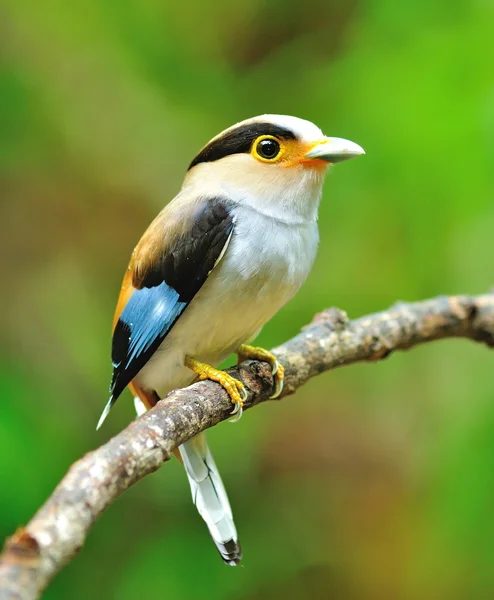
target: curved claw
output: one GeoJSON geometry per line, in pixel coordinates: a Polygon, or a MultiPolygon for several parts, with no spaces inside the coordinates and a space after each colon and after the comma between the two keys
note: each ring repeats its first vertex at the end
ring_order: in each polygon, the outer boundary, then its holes
{"type": "Polygon", "coordinates": [[[240,402],[236,402],[233,409],[230,414],[234,417],[228,420],[232,423],[235,423],[239,421],[243,414],[243,404],[247,399],[248,395],[242,383],[238,381],[237,388],[238,392],[240,396],[240,402]]]}
{"type": "Polygon", "coordinates": [[[273,369],[274,387],[274,391],[270,398],[273,399],[278,397],[281,393],[283,389],[284,382],[285,370],[283,366],[276,361],[276,371],[274,367],[273,369]]]}
{"type": "MultiPolygon", "coordinates": [[[[279,361],[276,359],[273,364],[272,367],[272,373],[273,377],[275,376],[279,369],[279,361]]],[[[281,394],[281,389],[280,392],[281,394]]]]}
{"type": "Polygon", "coordinates": [[[241,404],[237,403],[234,408],[231,412],[230,414],[234,416],[228,420],[232,423],[237,423],[241,418],[243,414],[243,408],[241,404]]]}
{"type": "Polygon", "coordinates": [[[274,399],[278,397],[281,393],[283,389],[284,382],[283,379],[277,378],[275,378],[275,388],[274,392],[270,397],[270,399],[274,399]]]}
{"type": "Polygon", "coordinates": [[[239,411],[241,409],[241,405],[240,403],[236,403],[235,405],[234,403],[234,407],[233,410],[229,413],[232,415],[236,415],[239,411]]]}
{"type": "Polygon", "coordinates": [[[242,386],[239,391],[241,396],[242,402],[242,403],[246,401],[248,397],[248,395],[246,391],[244,386],[242,384],[242,386]]]}

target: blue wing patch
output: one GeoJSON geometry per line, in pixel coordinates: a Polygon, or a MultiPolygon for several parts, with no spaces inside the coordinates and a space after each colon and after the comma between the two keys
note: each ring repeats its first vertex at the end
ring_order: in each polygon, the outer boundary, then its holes
{"type": "Polygon", "coordinates": [[[155,288],[137,290],[132,296],[121,315],[120,319],[129,325],[131,332],[126,368],[130,366],[131,362],[141,354],[147,352],[156,340],[165,336],[177,318],[182,312],[186,306],[186,302],[180,302],[178,293],[164,282],[155,288]]]}
{"type": "Polygon", "coordinates": [[[179,294],[164,282],[155,287],[137,290],[133,293],[121,315],[114,332],[112,354],[112,359],[114,370],[112,382],[110,390],[115,401],[126,386],[150,358],[187,305],[187,303],[179,300],[179,294]]]}

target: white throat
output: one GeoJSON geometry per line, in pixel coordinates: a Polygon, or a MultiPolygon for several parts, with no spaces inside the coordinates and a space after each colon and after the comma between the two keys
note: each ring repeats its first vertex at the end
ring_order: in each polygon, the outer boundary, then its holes
{"type": "Polygon", "coordinates": [[[326,172],[302,166],[285,167],[261,163],[249,156],[236,154],[215,162],[199,164],[190,171],[185,179],[182,191],[187,193],[194,192],[204,197],[204,189],[210,194],[228,198],[232,202],[245,204],[261,214],[271,217],[288,224],[298,224],[316,221],[323,183],[326,172]]]}

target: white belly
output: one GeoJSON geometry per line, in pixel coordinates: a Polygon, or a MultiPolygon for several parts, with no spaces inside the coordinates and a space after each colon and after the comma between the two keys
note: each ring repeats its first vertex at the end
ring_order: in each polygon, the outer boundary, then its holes
{"type": "Polygon", "coordinates": [[[241,344],[252,340],[266,323],[297,291],[306,278],[314,260],[318,242],[317,225],[313,222],[301,225],[286,225],[272,219],[262,217],[248,208],[238,208],[234,234],[223,259],[211,273],[202,288],[180,317],[155,354],[136,378],[145,389],[155,390],[161,398],[174,388],[188,385],[195,379],[196,375],[184,366],[184,360],[186,355],[215,366],[221,362],[241,344]]]}

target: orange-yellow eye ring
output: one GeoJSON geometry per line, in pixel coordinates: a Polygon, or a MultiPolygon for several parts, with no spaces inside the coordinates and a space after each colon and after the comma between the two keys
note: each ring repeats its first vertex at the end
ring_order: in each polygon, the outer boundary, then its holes
{"type": "Polygon", "coordinates": [[[278,138],[268,135],[264,135],[258,137],[254,142],[252,146],[251,153],[256,159],[265,162],[270,163],[278,161],[284,153],[284,147],[278,138]]]}

